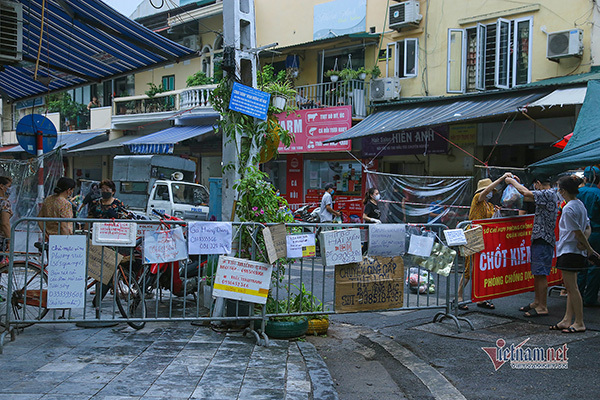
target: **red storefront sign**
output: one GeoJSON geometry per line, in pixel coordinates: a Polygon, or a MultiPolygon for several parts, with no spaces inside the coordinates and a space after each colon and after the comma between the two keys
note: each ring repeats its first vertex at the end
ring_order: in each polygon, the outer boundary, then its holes
{"type": "Polygon", "coordinates": [[[288,155],[287,158],[286,187],[286,195],[285,197],[289,204],[291,209],[294,210],[298,208],[291,205],[303,203],[303,156],[298,154],[293,155],[288,155]]]}
{"type": "Polygon", "coordinates": [[[323,143],[323,141],[347,130],[351,127],[352,123],[351,106],[341,106],[325,108],[298,110],[287,115],[283,113],[276,115],[282,127],[295,134],[295,140],[289,148],[285,148],[281,143],[278,149],[279,153],[305,153],[328,152],[335,152],[351,150],[351,141],[348,140],[335,143],[323,143]]]}
{"type": "MultiPolygon", "coordinates": [[[[483,229],[484,250],[473,255],[473,267],[472,298],[473,302],[498,298],[531,291],[534,287],[534,281],[530,266],[530,254],[531,236],[534,216],[519,216],[507,218],[489,219],[473,221],[473,225],[481,225],[483,229]]],[[[547,281],[549,286],[556,285],[562,281],[562,276],[559,270],[553,267],[547,281]]],[[[553,266],[556,262],[556,258],[553,258],[553,266]]]]}

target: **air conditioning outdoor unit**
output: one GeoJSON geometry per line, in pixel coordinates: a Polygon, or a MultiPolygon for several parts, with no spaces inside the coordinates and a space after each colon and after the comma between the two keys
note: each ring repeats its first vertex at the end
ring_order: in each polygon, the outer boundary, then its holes
{"type": "Polygon", "coordinates": [[[547,41],[547,58],[553,60],[568,57],[581,57],[583,53],[583,30],[579,29],[573,29],[571,30],[561,31],[548,34],[547,41]]]}
{"type": "Polygon", "coordinates": [[[23,32],[22,4],[8,0],[0,0],[0,62],[7,63],[15,63],[22,60],[22,52],[23,32]]]}
{"type": "Polygon", "coordinates": [[[389,77],[391,78],[386,78],[372,79],[370,87],[370,93],[371,101],[383,101],[397,99],[400,97],[401,87],[400,83],[400,79],[396,77],[389,77]]]}
{"type": "Polygon", "coordinates": [[[181,42],[182,45],[189,48],[193,50],[197,50],[199,48],[198,43],[198,37],[195,35],[184,36],[181,42]]]}
{"type": "Polygon", "coordinates": [[[409,27],[416,27],[420,22],[423,16],[419,13],[420,9],[420,5],[419,1],[409,0],[390,6],[389,9],[389,27],[393,29],[400,30],[400,28],[409,27]]]}

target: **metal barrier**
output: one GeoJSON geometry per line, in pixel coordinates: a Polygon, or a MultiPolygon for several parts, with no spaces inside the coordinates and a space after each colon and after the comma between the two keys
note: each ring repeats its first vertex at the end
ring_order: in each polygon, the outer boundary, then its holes
{"type": "MultiPolygon", "coordinates": [[[[7,334],[13,341],[19,330],[36,323],[75,323],[85,327],[125,322],[139,330],[147,322],[184,321],[219,324],[260,321],[260,328],[246,328],[245,333],[253,334],[259,344],[269,345],[265,327],[268,318],[332,314],[337,312],[335,301],[335,268],[323,266],[319,257],[286,260],[275,264],[271,284],[270,297],[266,306],[222,299],[213,300],[208,282],[216,269],[218,256],[156,265],[146,264],[142,258],[139,239],[136,247],[104,247],[91,251],[90,224],[98,222],[106,223],[111,221],[99,219],[74,219],[22,218],[13,225],[8,264],[0,267],[0,321],[5,330],[0,336],[0,353],[7,334]],[[54,272],[48,266],[48,244],[40,240],[50,230],[61,235],[61,223],[74,224],[82,228],[74,234],[85,236],[85,276],[88,280],[82,303],[78,308],[50,308],[48,302],[48,282],[54,272]],[[299,309],[296,304],[307,301],[309,305],[299,309]]],[[[467,320],[457,315],[457,300],[458,276],[454,265],[454,292],[451,286],[451,276],[445,277],[434,274],[436,293],[414,294],[406,290],[402,306],[392,310],[440,310],[433,318],[434,323],[450,317],[460,330],[459,320],[467,320]]],[[[261,232],[263,224],[234,222],[233,254],[253,260],[262,260],[266,258],[261,232]]],[[[322,229],[367,228],[365,224],[323,224],[287,223],[288,232],[318,232],[322,229]]],[[[135,222],[145,230],[155,230],[164,222],[157,220],[118,220],[117,222],[135,222]]],[[[439,238],[447,227],[441,224],[411,225],[433,231],[439,238]]],[[[165,221],[173,227],[187,225],[182,221],[165,221]]],[[[404,256],[407,272],[413,256],[404,256]]],[[[405,275],[401,284],[406,287],[405,275]]]]}

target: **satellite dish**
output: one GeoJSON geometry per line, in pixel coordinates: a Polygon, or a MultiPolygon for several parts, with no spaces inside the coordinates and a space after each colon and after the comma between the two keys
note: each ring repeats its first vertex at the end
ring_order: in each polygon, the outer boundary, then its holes
{"type": "Polygon", "coordinates": [[[183,172],[177,171],[171,175],[171,179],[176,181],[180,181],[183,180],[184,176],[183,172]]]}
{"type": "Polygon", "coordinates": [[[39,114],[30,114],[22,118],[18,123],[16,129],[16,133],[18,142],[25,151],[36,156],[37,152],[37,135],[42,134],[43,150],[44,153],[50,152],[55,146],[57,142],[57,130],[53,123],[47,118],[39,114]]]}

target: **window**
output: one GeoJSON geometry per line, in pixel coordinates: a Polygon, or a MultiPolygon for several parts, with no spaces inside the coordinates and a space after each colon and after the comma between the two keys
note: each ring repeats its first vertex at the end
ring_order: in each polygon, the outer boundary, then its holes
{"type": "Polygon", "coordinates": [[[533,21],[531,17],[513,20],[509,20],[500,18],[494,23],[486,25],[479,24],[475,27],[464,29],[449,29],[448,37],[447,93],[459,93],[498,88],[509,88],[531,82],[531,56],[532,50],[531,34],[533,27],[533,21]]]}
{"type": "Polygon", "coordinates": [[[165,91],[170,91],[175,89],[175,83],[174,85],[175,76],[173,75],[169,75],[167,76],[163,76],[162,79],[162,84],[165,91]]]}
{"type": "Polygon", "coordinates": [[[153,200],[169,200],[169,195],[168,186],[166,185],[157,185],[155,193],[153,200]]]}
{"type": "Polygon", "coordinates": [[[388,47],[386,66],[387,71],[386,75],[404,78],[416,77],[418,73],[418,39],[414,38],[415,39],[407,39],[389,44],[388,47]]]}
{"type": "Polygon", "coordinates": [[[135,194],[147,194],[148,186],[147,182],[124,181],[120,183],[120,193],[135,194]]]}

